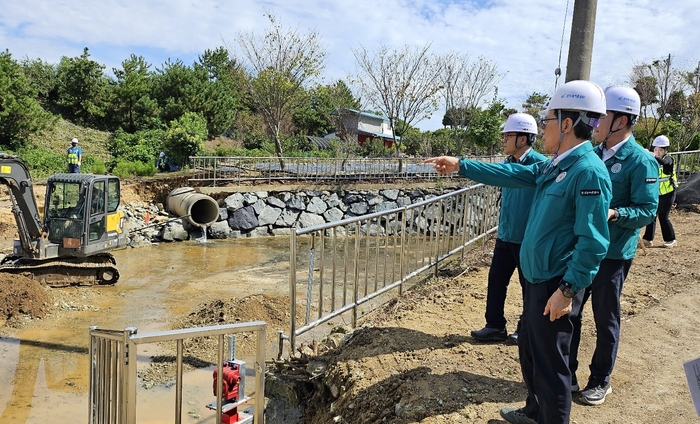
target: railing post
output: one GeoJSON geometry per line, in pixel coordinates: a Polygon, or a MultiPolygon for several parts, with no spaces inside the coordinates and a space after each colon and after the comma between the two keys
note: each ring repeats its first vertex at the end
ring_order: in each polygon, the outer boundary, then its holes
{"type": "Polygon", "coordinates": [[[256,388],[254,400],[254,422],[257,424],[264,424],[265,388],[265,374],[264,369],[265,361],[266,331],[266,326],[264,326],[262,330],[257,332],[257,351],[255,367],[256,373],[256,388]]]}
{"type": "Polygon", "coordinates": [[[353,296],[352,321],[352,328],[356,328],[357,316],[357,305],[359,285],[359,256],[360,242],[361,230],[360,225],[358,220],[356,223],[355,254],[354,273],[353,296]]]}
{"type": "Polygon", "coordinates": [[[123,392],[123,398],[125,401],[123,404],[122,424],[136,424],[136,393],[137,371],[137,348],[135,343],[131,340],[131,336],[137,333],[137,327],[127,327],[124,329],[123,344],[123,362],[124,370],[121,383],[123,392]]]}
{"type": "Polygon", "coordinates": [[[96,404],[97,386],[97,379],[99,374],[95,370],[96,366],[97,344],[97,339],[91,333],[99,328],[96,326],[89,326],[90,338],[89,354],[90,364],[89,385],[90,395],[89,403],[88,407],[89,411],[88,417],[89,419],[88,424],[96,424],[94,417],[95,414],[93,410],[96,404]]]}
{"type": "Polygon", "coordinates": [[[218,175],[221,171],[221,165],[220,158],[216,157],[213,160],[213,176],[214,174],[213,181],[213,186],[216,187],[217,185],[217,177],[218,175]]]}
{"type": "Polygon", "coordinates": [[[399,263],[399,274],[401,279],[401,283],[399,287],[399,294],[403,294],[404,285],[405,279],[404,267],[405,255],[405,249],[406,231],[409,231],[410,225],[410,221],[408,221],[408,209],[405,205],[402,212],[401,229],[401,243],[399,263]]]}
{"type": "Polygon", "coordinates": [[[292,230],[290,240],[290,318],[290,355],[294,353],[296,338],[296,264],[296,231],[293,227],[292,230]]]}

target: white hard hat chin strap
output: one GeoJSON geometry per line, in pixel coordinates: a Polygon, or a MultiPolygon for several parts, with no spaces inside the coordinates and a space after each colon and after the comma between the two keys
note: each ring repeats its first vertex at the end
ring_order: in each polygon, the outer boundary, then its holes
{"type": "Polygon", "coordinates": [[[559,149],[564,137],[564,132],[563,134],[562,127],[561,110],[558,110],[557,112],[558,126],[560,133],[556,148],[553,154],[553,159],[557,157],[559,149]]]}

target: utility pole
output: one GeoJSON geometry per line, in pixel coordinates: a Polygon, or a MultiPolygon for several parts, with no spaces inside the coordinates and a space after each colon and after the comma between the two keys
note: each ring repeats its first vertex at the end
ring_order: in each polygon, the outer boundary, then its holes
{"type": "Polygon", "coordinates": [[[571,33],[569,45],[569,51],[566,70],[565,83],[574,80],[590,80],[590,73],[594,35],[597,4],[597,0],[574,0],[574,4],[571,33]]]}

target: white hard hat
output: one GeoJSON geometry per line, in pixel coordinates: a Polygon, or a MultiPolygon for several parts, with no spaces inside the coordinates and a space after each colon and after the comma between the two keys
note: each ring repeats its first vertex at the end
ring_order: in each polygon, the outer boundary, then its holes
{"type": "Polygon", "coordinates": [[[534,118],[530,114],[524,113],[516,113],[508,116],[507,120],[501,133],[512,132],[524,133],[533,134],[538,134],[537,124],[534,118]]]}
{"type": "Polygon", "coordinates": [[[657,147],[668,147],[670,146],[670,142],[668,138],[668,137],[661,135],[656,137],[653,141],[652,146],[657,147]]]}
{"type": "Polygon", "coordinates": [[[630,87],[620,86],[610,86],[605,89],[606,105],[607,110],[627,113],[635,116],[639,116],[641,102],[640,97],[636,90],[630,87]]]}
{"type": "Polygon", "coordinates": [[[605,116],[606,112],[606,101],[604,92],[602,88],[596,84],[589,81],[581,80],[575,80],[566,83],[556,90],[551,99],[548,105],[548,110],[563,110],[585,112],[594,112],[605,116]]]}
{"type": "Polygon", "coordinates": [[[165,153],[164,152],[160,152],[159,157],[164,157],[165,155],[165,153]]]}
{"type": "Polygon", "coordinates": [[[74,144],[78,144],[78,139],[76,138],[72,138],[71,143],[74,144]]]}

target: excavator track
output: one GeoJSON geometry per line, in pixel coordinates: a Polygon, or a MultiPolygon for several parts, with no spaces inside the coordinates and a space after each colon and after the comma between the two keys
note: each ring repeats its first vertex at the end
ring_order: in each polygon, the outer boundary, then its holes
{"type": "Polygon", "coordinates": [[[35,260],[8,255],[0,263],[0,272],[23,275],[34,279],[45,285],[55,288],[74,286],[112,285],[118,281],[119,274],[114,257],[108,253],[102,253],[94,256],[53,259],[35,260]]]}

